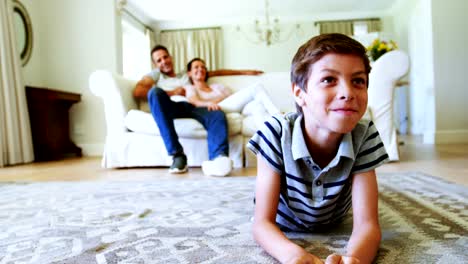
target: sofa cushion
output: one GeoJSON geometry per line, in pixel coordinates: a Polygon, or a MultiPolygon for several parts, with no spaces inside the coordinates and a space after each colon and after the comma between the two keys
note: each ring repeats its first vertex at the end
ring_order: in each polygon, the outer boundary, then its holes
{"type": "Polygon", "coordinates": [[[247,116],[256,114],[257,115],[267,115],[268,113],[262,103],[256,100],[254,100],[246,104],[242,110],[242,114],[247,116]]]}
{"type": "Polygon", "coordinates": [[[242,121],[242,132],[241,132],[244,137],[250,137],[254,135],[261,127],[263,127],[264,122],[269,119],[272,116],[268,114],[261,115],[257,114],[253,114],[255,115],[249,115],[244,117],[242,121]]]}
{"type": "MultiPolygon", "coordinates": [[[[127,128],[131,131],[141,133],[156,135],[160,135],[159,130],[151,114],[140,110],[130,110],[127,114],[124,121],[127,128]]],[[[179,137],[192,138],[206,138],[207,133],[202,124],[197,121],[197,120],[189,118],[174,119],[175,128],[179,136],[179,137]]],[[[228,131],[230,136],[238,134],[241,132],[242,119],[242,115],[238,113],[230,113],[226,115],[228,123],[228,131]]]]}

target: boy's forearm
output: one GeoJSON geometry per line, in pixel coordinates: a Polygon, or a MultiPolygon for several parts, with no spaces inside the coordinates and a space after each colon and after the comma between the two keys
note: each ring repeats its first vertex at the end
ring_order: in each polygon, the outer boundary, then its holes
{"type": "Polygon", "coordinates": [[[381,232],[379,226],[370,226],[368,227],[363,227],[354,229],[347,246],[347,256],[352,256],[358,258],[362,264],[372,263],[377,253],[381,239],[381,232]]]}
{"type": "Polygon", "coordinates": [[[258,244],[273,257],[282,263],[287,263],[287,261],[295,256],[299,255],[305,251],[305,250],[288,239],[284,234],[275,224],[269,223],[264,222],[262,223],[254,223],[253,231],[254,237],[258,244]]]}

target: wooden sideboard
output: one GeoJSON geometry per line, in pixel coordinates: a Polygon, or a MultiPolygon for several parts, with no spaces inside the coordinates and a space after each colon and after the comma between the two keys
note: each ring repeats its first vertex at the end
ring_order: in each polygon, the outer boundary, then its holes
{"type": "Polygon", "coordinates": [[[70,138],[69,110],[71,106],[81,100],[81,95],[79,94],[38,87],[26,86],[26,94],[30,120],[35,158],[35,161],[39,161],[58,160],[71,155],[81,157],[82,153],[81,149],[74,144],[70,138]]]}

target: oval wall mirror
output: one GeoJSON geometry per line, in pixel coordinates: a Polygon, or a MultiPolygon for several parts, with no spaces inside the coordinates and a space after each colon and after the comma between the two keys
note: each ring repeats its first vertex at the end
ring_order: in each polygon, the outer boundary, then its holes
{"type": "Polygon", "coordinates": [[[30,59],[33,45],[33,36],[31,20],[27,11],[23,4],[16,0],[13,0],[13,20],[16,36],[16,44],[20,53],[21,62],[23,66],[26,65],[29,60],[30,59]]]}

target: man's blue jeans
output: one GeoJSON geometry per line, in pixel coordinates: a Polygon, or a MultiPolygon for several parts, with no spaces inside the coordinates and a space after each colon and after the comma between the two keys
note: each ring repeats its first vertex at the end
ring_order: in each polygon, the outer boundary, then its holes
{"type": "Polygon", "coordinates": [[[183,148],[180,143],[174,125],[174,119],[179,118],[191,118],[195,119],[203,125],[207,132],[209,159],[211,160],[220,155],[228,155],[229,151],[228,134],[227,121],[223,111],[210,111],[205,107],[197,107],[187,102],[173,102],[164,90],[154,86],[148,93],[148,101],[150,109],[159,129],[168,153],[170,155],[178,154],[183,152],[183,148]]]}

